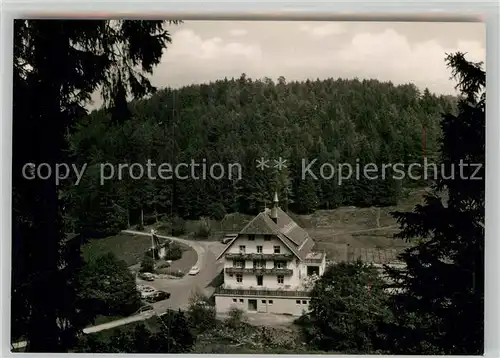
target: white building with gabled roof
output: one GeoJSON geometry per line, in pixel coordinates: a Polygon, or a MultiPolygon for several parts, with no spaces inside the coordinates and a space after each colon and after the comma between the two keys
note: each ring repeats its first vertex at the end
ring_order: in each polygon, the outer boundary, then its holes
{"type": "Polygon", "coordinates": [[[227,313],[233,306],[248,312],[287,314],[299,316],[308,309],[313,280],[323,274],[326,266],[326,255],[322,253],[316,253],[312,251],[314,242],[307,232],[298,225],[279,206],[277,194],[275,194],[272,209],[266,209],[255,217],[229,242],[217,259],[224,260],[224,284],[215,291],[216,310],[220,313],[227,313]]]}

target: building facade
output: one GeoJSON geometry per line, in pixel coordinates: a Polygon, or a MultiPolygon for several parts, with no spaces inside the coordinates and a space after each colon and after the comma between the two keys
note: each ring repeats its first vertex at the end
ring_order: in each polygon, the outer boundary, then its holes
{"type": "Polygon", "coordinates": [[[323,274],[326,266],[326,255],[322,253],[316,253],[312,251],[314,243],[305,230],[298,225],[279,207],[278,198],[275,193],[273,208],[265,210],[252,219],[227,245],[217,259],[224,259],[224,284],[216,290],[215,296],[216,310],[220,313],[227,313],[233,306],[248,312],[287,314],[299,316],[308,309],[310,294],[314,280],[323,274]]]}

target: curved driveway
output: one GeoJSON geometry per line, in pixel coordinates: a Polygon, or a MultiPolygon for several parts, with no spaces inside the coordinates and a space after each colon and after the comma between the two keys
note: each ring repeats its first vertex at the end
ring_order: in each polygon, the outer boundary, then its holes
{"type": "MultiPolygon", "coordinates": [[[[214,288],[208,286],[223,267],[223,263],[217,263],[216,258],[222,251],[225,245],[219,242],[209,241],[200,241],[188,240],[175,237],[160,235],[156,236],[178,242],[188,246],[195,250],[197,254],[197,261],[196,266],[200,267],[200,272],[193,276],[187,275],[182,278],[176,279],[157,279],[154,281],[144,283],[154,287],[159,290],[170,292],[172,296],[168,299],[163,301],[153,303],[154,313],[149,312],[120,319],[95,326],[85,328],[83,332],[87,334],[109,329],[134,322],[148,319],[155,314],[159,315],[163,313],[168,309],[186,309],[189,303],[189,299],[194,291],[198,291],[207,295],[212,295],[214,288]]],[[[128,230],[122,230],[123,233],[135,235],[150,236],[150,233],[128,230]]],[[[11,344],[13,349],[18,349],[26,347],[27,341],[22,341],[11,344]]]]}
{"type": "MultiPolygon", "coordinates": [[[[198,258],[196,265],[200,268],[200,272],[196,275],[191,276],[187,275],[182,278],[176,279],[159,278],[151,282],[144,282],[154,287],[159,290],[162,290],[170,293],[171,297],[166,300],[158,302],[153,305],[157,313],[162,313],[169,309],[186,309],[189,303],[189,299],[193,292],[197,291],[206,295],[211,295],[214,289],[208,286],[223,267],[223,263],[217,263],[216,258],[223,249],[224,245],[219,242],[209,241],[196,241],[161,235],[156,235],[160,238],[167,239],[181,243],[190,247],[196,252],[198,258]]],[[[123,233],[137,235],[150,236],[150,233],[128,230],[124,230],[123,233]]]]}

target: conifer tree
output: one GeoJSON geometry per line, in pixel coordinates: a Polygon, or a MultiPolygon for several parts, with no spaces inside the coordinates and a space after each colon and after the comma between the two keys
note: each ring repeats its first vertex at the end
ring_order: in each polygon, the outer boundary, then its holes
{"type": "Polygon", "coordinates": [[[443,170],[435,184],[433,192],[426,196],[424,205],[418,205],[413,212],[397,212],[393,214],[403,228],[397,237],[407,240],[420,239],[415,246],[405,251],[400,257],[408,267],[404,270],[388,269],[396,286],[402,290],[394,299],[394,307],[397,323],[392,327],[389,335],[393,340],[392,354],[454,354],[479,355],[483,352],[484,318],[484,213],[485,107],[485,74],[481,63],[468,62],[462,53],[447,55],[446,62],[458,84],[461,95],[457,113],[445,113],[442,122],[443,138],[441,143],[442,165],[443,170]],[[460,169],[460,161],[474,165],[460,169]],[[482,167],[476,174],[476,164],[482,167]]]}
{"type": "MultiPolygon", "coordinates": [[[[67,206],[60,201],[66,197],[54,181],[41,179],[27,180],[23,176],[23,166],[27,163],[45,163],[54,169],[56,164],[68,162],[66,136],[95,91],[101,88],[104,99],[109,105],[113,97],[123,99],[125,92],[135,97],[141,97],[155,90],[146,77],[160,61],[163,51],[171,40],[164,21],[48,20],[15,20],[14,27],[13,147],[13,213],[12,217],[13,239],[12,303],[12,326],[13,338],[25,337],[28,343],[27,350],[31,352],[67,352],[71,337],[75,338],[90,318],[82,319],[83,312],[77,306],[66,304],[75,300],[78,280],[68,275],[71,267],[78,266],[78,255],[65,256],[64,243],[65,234],[64,211],[67,206]]],[[[105,214],[104,222],[111,219],[105,214]]],[[[89,210],[84,205],[79,210],[89,210]]]]}

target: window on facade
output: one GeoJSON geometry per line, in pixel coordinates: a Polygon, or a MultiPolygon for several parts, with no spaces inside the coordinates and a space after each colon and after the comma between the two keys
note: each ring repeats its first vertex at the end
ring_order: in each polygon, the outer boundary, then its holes
{"type": "Polygon", "coordinates": [[[233,299],[233,302],[236,303],[237,301],[237,299],[233,299]]]}
{"type": "Polygon", "coordinates": [[[301,300],[296,300],[296,304],[300,304],[301,302],[301,300]]]}
{"type": "Polygon", "coordinates": [[[266,300],[262,300],[262,303],[265,304],[266,304],[266,300]]]}
{"type": "Polygon", "coordinates": [[[238,283],[242,283],[242,276],[241,274],[237,274],[236,276],[236,280],[238,283]]]}
{"type": "Polygon", "coordinates": [[[284,282],[284,276],[280,276],[282,275],[278,276],[277,275],[277,280],[278,284],[283,284],[284,282]]]}
{"type": "Polygon", "coordinates": [[[270,241],[271,239],[271,235],[264,235],[264,240],[266,241],[270,241]]]}
{"type": "Polygon", "coordinates": [[[241,260],[234,260],[233,262],[233,266],[237,268],[244,268],[245,266],[245,261],[241,260]]]}
{"type": "Polygon", "coordinates": [[[248,237],[249,241],[254,241],[255,239],[255,235],[249,235],[248,237]]]}
{"type": "Polygon", "coordinates": [[[273,303],[273,300],[269,300],[268,303],[270,305],[274,304],[273,303]]]}
{"type": "Polygon", "coordinates": [[[245,245],[240,245],[239,248],[240,253],[245,253],[246,248],[245,245]]]}
{"type": "Polygon", "coordinates": [[[239,302],[242,303],[245,301],[242,299],[240,299],[239,302]]]}
{"type": "Polygon", "coordinates": [[[263,268],[264,266],[264,265],[263,261],[257,260],[253,262],[254,268],[263,268]]]}
{"type": "Polygon", "coordinates": [[[275,261],[274,263],[274,267],[280,269],[286,268],[286,262],[282,261],[275,261]]]}
{"type": "Polygon", "coordinates": [[[257,246],[257,253],[262,253],[263,251],[263,247],[261,246],[257,246]]]}
{"type": "Polygon", "coordinates": [[[274,253],[280,253],[280,246],[274,246],[274,253]]]}
{"type": "Polygon", "coordinates": [[[302,303],[303,304],[307,304],[307,301],[303,300],[302,303]]]}

